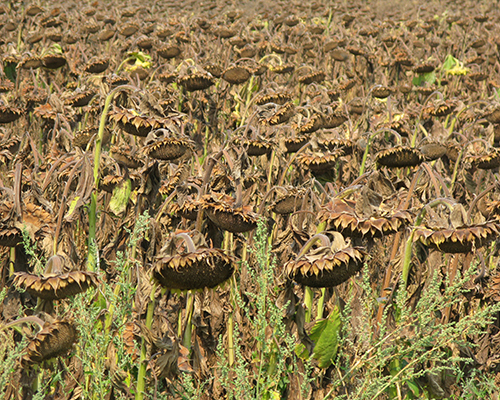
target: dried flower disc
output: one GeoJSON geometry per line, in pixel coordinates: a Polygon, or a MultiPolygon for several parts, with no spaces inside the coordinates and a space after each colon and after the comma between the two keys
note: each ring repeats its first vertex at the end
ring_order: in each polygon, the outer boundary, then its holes
{"type": "Polygon", "coordinates": [[[78,337],[77,330],[72,322],[61,320],[57,320],[52,323],[45,326],[33,339],[28,345],[26,349],[26,353],[22,358],[21,362],[24,367],[42,363],[42,362],[63,354],[70,350],[73,345],[76,341],[78,337]]]}
{"type": "Polygon", "coordinates": [[[415,166],[420,164],[424,161],[424,157],[419,150],[405,146],[399,146],[389,149],[383,150],[377,153],[375,159],[376,163],[391,168],[395,168],[410,167],[415,166]]]}

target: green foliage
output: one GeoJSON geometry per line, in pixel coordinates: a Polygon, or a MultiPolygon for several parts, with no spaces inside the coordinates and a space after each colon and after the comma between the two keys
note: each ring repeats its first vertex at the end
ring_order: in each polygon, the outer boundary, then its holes
{"type": "Polygon", "coordinates": [[[369,273],[366,267],[364,271],[362,306],[362,316],[358,324],[353,324],[349,315],[350,307],[345,308],[341,314],[343,325],[342,335],[349,334],[345,339],[341,339],[336,363],[343,372],[342,376],[333,383],[332,393],[350,382],[353,386],[348,399],[364,400],[381,398],[398,399],[434,398],[436,394],[431,384],[446,375],[459,378],[462,373],[460,365],[471,363],[471,359],[454,354],[452,350],[458,346],[468,346],[467,337],[481,333],[486,325],[492,322],[500,310],[500,304],[489,305],[477,310],[474,315],[466,315],[456,322],[442,323],[437,317],[444,309],[460,302],[465,291],[464,286],[477,272],[475,268],[470,268],[462,277],[458,275],[452,284],[441,277],[436,268],[413,311],[407,305],[408,294],[402,285],[398,288],[393,305],[386,307],[378,332],[372,328],[373,313],[376,309],[377,303],[368,280],[369,273]],[[356,360],[350,360],[346,354],[359,354],[356,360]],[[388,331],[387,326],[390,320],[393,327],[388,331]]]}
{"type": "Polygon", "coordinates": [[[80,335],[79,343],[76,354],[81,362],[86,380],[82,384],[83,397],[91,399],[109,392],[115,380],[125,383],[129,390],[133,391],[137,369],[130,356],[126,351],[124,342],[122,338],[126,323],[131,320],[134,298],[137,288],[133,281],[133,268],[137,266],[135,257],[137,242],[144,236],[148,226],[149,216],[147,212],[137,219],[134,229],[130,234],[129,242],[125,253],[118,252],[115,265],[117,276],[117,282],[104,282],[100,289],[102,293],[96,297],[96,291],[92,289],[82,294],[75,296],[68,307],[78,316],[76,321],[80,335]],[[103,356],[111,347],[113,358],[109,359],[103,356]],[[105,324],[101,317],[106,312],[105,324]],[[112,376],[108,372],[109,368],[113,372],[112,376]]]}
{"type": "Polygon", "coordinates": [[[337,354],[338,344],[338,336],[341,326],[340,309],[338,305],[336,305],[328,318],[317,322],[313,327],[310,336],[315,345],[314,348],[313,358],[318,360],[318,366],[321,368],[325,368],[329,367],[337,354]]]}
{"type": "Polygon", "coordinates": [[[276,262],[271,256],[268,246],[268,238],[264,219],[260,220],[255,235],[255,248],[249,251],[255,256],[256,261],[255,265],[246,262],[246,266],[253,282],[257,282],[255,291],[246,291],[245,295],[251,300],[248,304],[244,302],[238,290],[234,290],[235,299],[237,304],[248,318],[250,330],[254,332],[255,344],[254,342],[251,362],[244,358],[238,324],[235,324],[234,331],[235,362],[233,366],[229,366],[222,341],[220,337],[217,353],[219,360],[218,367],[220,371],[222,384],[228,394],[228,399],[279,399],[288,382],[288,374],[293,372],[295,365],[286,365],[286,359],[293,356],[295,340],[287,331],[282,317],[286,308],[286,304],[282,307],[277,306],[273,288],[276,262]]]}
{"type": "Polygon", "coordinates": [[[463,63],[459,60],[451,55],[452,54],[448,54],[443,64],[442,69],[448,75],[465,75],[470,71],[469,68],[464,67],[463,63]]]}
{"type": "Polygon", "coordinates": [[[412,83],[415,86],[421,86],[425,83],[427,83],[431,85],[435,83],[436,79],[436,75],[435,71],[431,71],[433,72],[426,73],[422,73],[417,76],[413,78],[412,83]]]}

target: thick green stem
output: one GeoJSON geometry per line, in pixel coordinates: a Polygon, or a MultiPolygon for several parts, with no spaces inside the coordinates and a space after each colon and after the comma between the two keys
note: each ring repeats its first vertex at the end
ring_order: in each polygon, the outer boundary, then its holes
{"type": "Polygon", "coordinates": [[[314,292],[312,288],[307,286],[306,286],[304,290],[304,295],[305,315],[305,322],[308,323],[311,321],[312,310],[312,306],[314,297],[314,292]]]}
{"type": "Polygon", "coordinates": [[[326,292],[326,288],[321,288],[321,295],[318,301],[318,310],[316,320],[319,320],[323,318],[324,308],[326,292]]]}
{"type": "MultiPolygon", "coordinates": [[[[236,298],[235,294],[238,289],[234,273],[230,280],[230,298],[232,309],[229,315],[227,323],[228,347],[228,355],[229,365],[232,366],[235,360],[234,333],[234,311],[237,305],[236,298]]],[[[225,230],[224,237],[224,244],[223,249],[229,252],[231,243],[233,238],[233,234],[225,230]]]]}
{"type": "Polygon", "coordinates": [[[276,153],[275,150],[273,150],[271,155],[271,159],[270,159],[268,176],[267,183],[267,192],[269,192],[271,188],[272,173],[274,161],[275,161],[275,157],[276,153]]]}
{"type": "Polygon", "coordinates": [[[9,277],[12,277],[15,272],[15,264],[16,256],[15,247],[11,247],[10,250],[9,270],[9,277]]]}
{"type": "MultiPolygon", "coordinates": [[[[321,291],[321,295],[318,301],[318,310],[316,320],[319,320],[323,318],[324,308],[325,299],[326,293],[326,288],[322,288],[321,291]]],[[[317,231],[316,229],[317,234],[324,231],[324,230],[326,226],[326,221],[322,221],[317,227],[317,231]]],[[[308,310],[306,308],[306,319],[307,317],[307,312],[308,310]]]]}

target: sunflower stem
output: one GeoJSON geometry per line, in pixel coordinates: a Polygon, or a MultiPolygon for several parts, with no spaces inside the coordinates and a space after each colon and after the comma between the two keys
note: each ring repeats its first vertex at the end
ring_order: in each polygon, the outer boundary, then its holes
{"type": "Polygon", "coordinates": [[[328,248],[331,244],[330,240],[326,235],[319,233],[317,233],[306,242],[306,243],[299,252],[297,258],[300,258],[310,250],[316,241],[320,240],[321,241],[323,246],[328,248]]]}
{"type": "Polygon", "coordinates": [[[272,172],[276,154],[275,150],[272,150],[271,157],[269,165],[269,169],[267,183],[267,192],[269,192],[271,188],[272,172]]]}
{"type": "Polygon", "coordinates": [[[234,324],[233,313],[231,312],[228,318],[228,354],[229,366],[233,365],[235,360],[234,341],[233,335],[234,329],[234,324]]]}
{"type": "Polygon", "coordinates": [[[44,328],[43,327],[45,323],[46,322],[32,314],[31,316],[20,318],[7,324],[0,327],[0,331],[2,331],[10,327],[20,325],[18,324],[30,322],[36,324],[39,326],[40,330],[44,328]]]}
{"type": "Polygon", "coordinates": [[[312,288],[308,286],[305,286],[304,293],[305,316],[305,322],[307,323],[311,322],[312,308],[314,296],[314,292],[312,288]]]}
{"type": "Polygon", "coordinates": [[[191,349],[192,327],[192,319],[194,303],[194,294],[190,290],[187,295],[186,310],[186,318],[183,339],[183,344],[187,349],[191,349]]]}
{"type": "Polygon", "coordinates": [[[196,247],[191,237],[186,233],[180,233],[175,235],[175,238],[181,238],[184,242],[186,245],[188,254],[189,253],[195,253],[196,251],[196,247]]]}
{"type": "Polygon", "coordinates": [[[318,307],[316,320],[321,320],[323,317],[324,312],[324,308],[326,293],[326,288],[321,288],[321,295],[318,301],[318,307]]]}
{"type": "Polygon", "coordinates": [[[99,180],[100,161],[101,157],[102,145],[107,118],[111,103],[116,93],[124,89],[136,90],[132,85],[123,85],[115,88],[107,95],[103,111],[101,116],[98,133],[96,140],[94,152],[94,167],[93,171],[94,183],[94,188],[91,197],[89,215],[89,238],[88,267],[89,271],[95,272],[97,264],[97,257],[91,249],[92,243],[96,242],[97,209],[97,204],[99,180]]]}
{"type": "MultiPolygon", "coordinates": [[[[140,357],[139,364],[139,370],[137,380],[135,400],[143,400],[144,396],[145,388],[145,382],[147,363],[147,358],[146,339],[143,337],[141,341],[140,357]]],[[[151,329],[152,325],[154,309],[155,305],[155,294],[157,286],[158,285],[154,284],[151,290],[150,296],[150,300],[148,304],[147,312],[146,317],[146,328],[151,329]]],[[[162,295],[164,292],[162,289],[162,295]]]]}
{"type": "Polygon", "coordinates": [[[16,258],[15,247],[11,247],[10,250],[9,270],[9,277],[12,277],[15,272],[15,262],[16,258]]]}

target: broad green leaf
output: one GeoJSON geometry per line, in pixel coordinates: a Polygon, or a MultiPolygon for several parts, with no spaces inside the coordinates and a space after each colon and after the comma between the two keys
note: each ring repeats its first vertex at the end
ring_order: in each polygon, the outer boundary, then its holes
{"type": "Polygon", "coordinates": [[[127,71],[132,71],[140,67],[147,69],[152,67],[151,56],[142,52],[131,52],[133,53],[129,53],[129,58],[134,59],[135,63],[132,65],[126,66],[127,71]]]}
{"type": "Polygon", "coordinates": [[[416,399],[417,398],[418,398],[420,394],[419,388],[417,384],[416,384],[412,381],[408,381],[406,382],[409,388],[412,392],[416,399]]]}
{"type": "Polygon", "coordinates": [[[112,197],[109,204],[110,209],[114,214],[118,215],[124,212],[130,198],[131,192],[132,187],[130,179],[125,179],[121,184],[114,188],[113,192],[112,197]]]}
{"type": "Polygon", "coordinates": [[[320,368],[326,368],[330,366],[337,353],[338,347],[338,337],[341,325],[340,312],[339,306],[335,306],[335,307],[330,315],[327,319],[317,322],[313,327],[310,336],[315,344],[313,357],[318,360],[318,364],[320,368]]]}
{"type": "Polygon", "coordinates": [[[63,54],[63,50],[61,46],[57,43],[55,43],[51,45],[49,52],[51,54],[63,54]]]}

